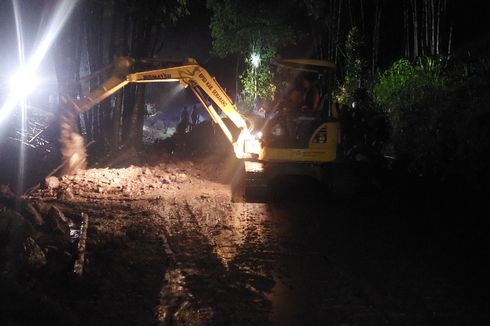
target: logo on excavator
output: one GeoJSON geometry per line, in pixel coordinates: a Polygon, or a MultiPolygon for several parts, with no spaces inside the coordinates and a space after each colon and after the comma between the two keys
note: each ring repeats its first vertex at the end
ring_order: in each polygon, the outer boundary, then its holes
{"type": "Polygon", "coordinates": [[[149,80],[166,79],[172,79],[172,78],[171,74],[163,73],[162,74],[150,75],[148,75],[144,76],[144,79],[149,80]]]}
{"type": "Polygon", "coordinates": [[[213,86],[201,72],[198,76],[201,80],[206,86],[211,93],[215,96],[217,100],[223,107],[226,106],[226,102],[216,89],[215,90],[213,86]]]}
{"type": "Polygon", "coordinates": [[[209,90],[211,91],[213,90],[213,86],[202,73],[199,73],[199,77],[209,90]]]}

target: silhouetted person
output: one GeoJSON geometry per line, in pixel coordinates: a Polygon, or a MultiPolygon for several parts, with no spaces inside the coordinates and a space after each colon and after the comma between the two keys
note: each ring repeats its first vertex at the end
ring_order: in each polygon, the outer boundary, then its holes
{"type": "Polygon", "coordinates": [[[184,106],[180,116],[180,121],[178,125],[177,126],[177,131],[176,129],[177,134],[185,134],[188,128],[189,124],[189,114],[185,106],[184,106]]]}
{"type": "Polygon", "coordinates": [[[303,102],[301,108],[302,111],[312,112],[316,111],[320,103],[320,94],[315,84],[314,86],[313,78],[309,76],[305,76],[303,80],[303,102]]]}
{"type": "Polygon", "coordinates": [[[281,111],[288,112],[292,112],[299,109],[303,102],[304,95],[303,92],[303,88],[301,79],[298,76],[294,81],[292,86],[281,101],[277,104],[277,108],[281,111]]]}
{"type": "Polygon", "coordinates": [[[194,105],[193,109],[191,113],[191,129],[193,129],[199,122],[199,116],[198,112],[197,105],[194,105]]]}

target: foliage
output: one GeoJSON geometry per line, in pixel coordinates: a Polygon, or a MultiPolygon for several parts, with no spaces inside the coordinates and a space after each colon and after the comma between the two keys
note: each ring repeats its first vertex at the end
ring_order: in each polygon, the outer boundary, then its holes
{"type": "Polygon", "coordinates": [[[414,65],[402,59],[381,74],[374,87],[375,100],[386,113],[392,128],[392,140],[397,157],[406,163],[410,171],[416,174],[434,176],[442,179],[455,176],[461,177],[467,180],[475,180],[479,177],[488,175],[490,151],[490,95],[487,90],[490,86],[490,66],[486,57],[471,63],[466,62],[445,66],[442,60],[423,58],[414,65]]]}
{"type": "Polygon", "coordinates": [[[297,5],[295,0],[282,1],[278,0],[267,1],[255,0],[248,1],[234,0],[207,0],[207,6],[212,12],[210,27],[213,44],[213,52],[220,57],[225,57],[231,55],[237,55],[237,79],[239,78],[243,87],[244,101],[247,106],[253,106],[257,100],[266,100],[274,91],[273,74],[269,64],[277,55],[277,49],[282,46],[295,43],[296,38],[295,27],[291,22],[296,21],[293,16],[296,10],[290,10],[297,5]],[[250,53],[259,53],[261,57],[261,64],[256,69],[250,62],[250,53]],[[239,75],[239,66],[242,62],[246,62],[246,70],[239,75]]]}
{"type": "Polygon", "coordinates": [[[380,75],[373,88],[374,100],[384,110],[392,129],[392,140],[397,156],[408,162],[411,171],[418,174],[433,175],[441,168],[436,165],[436,136],[440,130],[437,121],[441,112],[440,105],[443,98],[443,81],[440,66],[434,59],[424,58],[415,65],[404,59],[399,60],[380,75]]]}
{"type": "Polygon", "coordinates": [[[260,52],[261,58],[261,62],[257,68],[252,64],[250,55],[246,60],[247,68],[244,73],[239,77],[243,88],[245,106],[252,107],[257,99],[264,100],[270,99],[275,90],[274,75],[270,65],[271,60],[272,60],[278,56],[274,48],[269,47],[265,47],[260,50],[254,50],[260,52]]]}
{"type": "Polygon", "coordinates": [[[420,94],[415,90],[423,90],[427,88],[438,88],[443,86],[443,79],[441,75],[442,71],[442,59],[436,59],[425,57],[419,59],[416,65],[405,59],[401,59],[397,61],[380,75],[378,77],[373,88],[373,93],[375,101],[391,113],[397,114],[391,110],[402,103],[399,101],[402,100],[400,92],[407,88],[412,88],[411,94],[415,96],[420,94]]]}
{"type": "Polygon", "coordinates": [[[363,86],[363,72],[366,65],[361,50],[364,45],[361,35],[357,27],[353,27],[350,31],[347,37],[345,47],[345,54],[346,52],[345,61],[346,61],[345,66],[346,72],[343,84],[341,85],[336,97],[337,102],[343,104],[350,105],[355,91],[363,86]]]}
{"type": "Polygon", "coordinates": [[[126,7],[124,10],[132,17],[130,26],[134,31],[124,36],[127,38],[134,38],[130,41],[132,45],[130,49],[130,55],[137,58],[141,57],[154,56],[164,41],[164,36],[163,31],[169,26],[176,24],[179,19],[189,14],[188,7],[188,0],[177,0],[173,1],[153,0],[140,1],[134,0],[126,0],[126,7]]]}
{"type": "Polygon", "coordinates": [[[219,57],[225,57],[231,54],[238,54],[246,56],[251,46],[257,44],[266,44],[268,47],[275,48],[288,44],[294,43],[295,39],[294,27],[291,23],[294,10],[290,10],[294,4],[293,0],[285,1],[274,0],[270,1],[252,0],[248,1],[232,0],[207,0],[207,6],[212,12],[210,27],[213,44],[213,50],[219,57]]]}
{"type": "Polygon", "coordinates": [[[374,86],[373,91],[375,101],[381,105],[390,108],[389,104],[390,100],[396,99],[396,95],[405,85],[409,80],[413,79],[416,73],[415,68],[407,59],[400,59],[394,63],[379,76],[374,86]]]}
{"type": "Polygon", "coordinates": [[[356,104],[353,106],[345,105],[340,112],[340,118],[342,126],[342,143],[344,151],[344,155],[348,158],[355,159],[357,154],[361,154],[368,159],[373,162],[381,157],[384,145],[389,140],[389,128],[388,128],[385,115],[375,103],[367,90],[363,88],[357,88],[352,96],[352,100],[356,104]]]}

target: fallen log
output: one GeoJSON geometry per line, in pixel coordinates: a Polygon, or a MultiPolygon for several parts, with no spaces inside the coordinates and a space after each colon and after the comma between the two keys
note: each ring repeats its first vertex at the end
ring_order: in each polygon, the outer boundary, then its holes
{"type": "Polygon", "coordinates": [[[80,215],[82,216],[82,220],[80,230],[80,234],[77,249],[78,256],[74,264],[74,274],[80,277],[83,275],[85,258],[86,240],[87,236],[88,222],[88,216],[85,212],[80,215]]]}

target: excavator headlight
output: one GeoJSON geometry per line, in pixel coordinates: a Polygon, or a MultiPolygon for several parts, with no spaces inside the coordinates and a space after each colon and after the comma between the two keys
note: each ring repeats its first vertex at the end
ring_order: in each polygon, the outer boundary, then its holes
{"type": "Polygon", "coordinates": [[[272,128],[271,134],[275,136],[283,136],[285,134],[285,130],[279,123],[272,128]]]}
{"type": "Polygon", "coordinates": [[[179,84],[184,88],[186,88],[190,85],[188,83],[183,80],[179,80],[179,84]]]}

